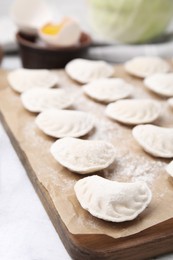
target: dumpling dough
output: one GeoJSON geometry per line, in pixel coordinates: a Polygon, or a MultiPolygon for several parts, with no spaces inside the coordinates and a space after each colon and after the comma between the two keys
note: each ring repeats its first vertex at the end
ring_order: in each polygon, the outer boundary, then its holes
{"type": "Polygon", "coordinates": [[[166,169],[167,173],[172,177],[173,177],[173,161],[172,161],[167,165],[166,169]]]}
{"type": "Polygon", "coordinates": [[[121,99],[128,97],[131,94],[132,90],[132,85],[129,84],[122,79],[118,78],[112,78],[110,79],[99,79],[92,82],[84,86],[84,92],[90,97],[96,100],[101,102],[108,103],[121,99]]]}
{"type": "Polygon", "coordinates": [[[158,57],[146,56],[140,56],[142,57],[137,57],[130,60],[125,63],[125,70],[132,75],[142,78],[143,78],[147,77],[156,73],[164,73],[169,71],[170,69],[170,67],[167,62],[162,59],[158,57]]]}
{"type": "Polygon", "coordinates": [[[108,180],[98,176],[89,176],[91,177],[86,177],[80,180],[75,184],[74,189],[78,200],[83,208],[90,212],[94,216],[98,218],[114,222],[122,222],[132,220],[134,219],[147,207],[151,200],[152,195],[150,190],[145,182],[123,183],[108,180]]]}
{"type": "Polygon", "coordinates": [[[111,118],[125,124],[134,125],[139,124],[152,122],[158,118],[161,110],[160,104],[156,101],[149,99],[142,99],[134,100],[129,99],[127,100],[122,100],[109,104],[106,109],[106,115],[111,118]]]}
{"type": "Polygon", "coordinates": [[[21,68],[13,71],[8,74],[7,78],[10,85],[14,90],[20,93],[21,93],[28,89],[33,88],[38,88],[36,87],[45,88],[50,88],[56,85],[57,85],[58,81],[59,81],[57,75],[56,75],[48,70],[42,69],[25,69],[21,68]]]}
{"type": "Polygon", "coordinates": [[[144,81],[144,85],[149,89],[157,94],[162,95],[160,96],[171,97],[173,96],[173,73],[157,73],[157,74],[147,77],[144,81]]]}
{"type": "Polygon", "coordinates": [[[115,153],[113,145],[104,141],[84,140],[68,137],[64,138],[56,141],[51,147],[51,152],[55,159],[62,165],[72,171],[82,174],[90,173],[98,171],[106,168],[114,161],[115,157],[115,153]]]}
{"type": "Polygon", "coordinates": [[[32,112],[41,112],[45,110],[45,109],[52,108],[63,109],[67,108],[73,104],[74,98],[67,93],[66,92],[65,90],[61,89],[46,89],[36,88],[32,88],[22,93],[21,98],[23,104],[26,109],[32,112]]]}
{"type": "Polygon", "coordinates": [[[107,63],[103,61],[97,61],[81,59],[74,59],[67,64],[65,68],[66,73],[74,80],[78,81],[80,83],[85,84],[99,78],[111,77],[113,75],[114,71],[113,67],[107,63]]]}
{"type": "Polygon", "coordinates": [[[94,119],[90,114],[83,112],[79,111],[65,110],[52,109],[48,109],[39,114],[36,118],[36,123],[39,128],[46,134],[53,137],[60,138],[68,136],[73,137],[79,137],[84,135],[88,133],[94,126],[94,119]]]}
{"type": "Polygon", "coordinates": [[[133,128],[132,133],[137,142],[138,142],[145,151],[152,155],[156,157],[168,158],[172,158],[173,156],[173,128],[166,128],[160,127],[153,125],[141,125],[133,128]]]}

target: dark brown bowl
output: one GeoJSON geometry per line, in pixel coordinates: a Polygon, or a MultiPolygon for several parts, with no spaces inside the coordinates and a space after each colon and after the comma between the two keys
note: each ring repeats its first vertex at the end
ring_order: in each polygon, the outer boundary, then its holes
{"type": "Polygon", "coordinates": [[[57,48],[49,46],[40,41],[37,37],[29,37],[19,32],[16,35],[17,41],[19,45],[20,54],[22,62],[22,64],[24,68],[35,69],[47,69],[64,68],[65,66],[70,60],[81,57],[85,54],[92,41],[90,36],[86,33],[82,32],[80,40],[79,43],[75,45],[68,47],[57,47],[57,48]]]}
{"type": "Polygon", "coordinates": [[[0,64],[1,64],[3,57],[3,51],[1,47],[0,48],[0,64]]]}

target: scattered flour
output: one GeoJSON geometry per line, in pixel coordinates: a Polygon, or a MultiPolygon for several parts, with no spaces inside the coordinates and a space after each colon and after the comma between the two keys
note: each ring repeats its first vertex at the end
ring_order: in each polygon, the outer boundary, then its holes
{"type": "Polygon", "coordinates": [[[38,148],[40,147],[46,149],[47,149],[48,145],[49,147],[51,143],[51,137],[49,141],[49,137],[45,138],[44,134],[40,135],[40,131],[37,127],[33,119],[33,121],[32,121],[27,121],[24,127],[23,128],[23,132],[24,138],[29,144],[35,148],[38,147],[38,148]]]}
{"type": "MultiPolygon", "coordinates": [[[[105,110],[106,106],[104,104],[98,103],[86,96],[83,92],[82,86],[63,84],[66,80],[62,73],[62,87],[69,91],[70,93],[74,93],[76,97],[76,101],[72,109],[89,112],[95,116],[95,130],[85,137],[84,138],[95,140],[103,140],[109,142],[114,143],[117,156],[115,162],[108,168],[100,173],[106,178],[118,181],[132,181],[130,182],[139,181],[145,181],[148,185],[152,186],[154,180],[158,178],[161,173],[161,169],[167,164],[159,160],[144,156],[135,151],[131,150],[129,145],[133,144],[133,138],[131,134],[131,127],[126,127],[116,122],[109,119],[105,116],[105,110]]],[[[40,146],[45,153],[49,152],[50,145],[53,143],[53,139],[44,136],[44,134],[40,134],[34,121],[29,120],[24,127],[23,132],[26,139],[30,140],[30,145],[35,149],[40,146]]],[[[59,171],[59,172],[47,165],[46,169],[51,179],[50,182],[59,188],[64,191],[72,190],[74,184],[76,180],[75,176],[68,177],[62,176],[63,172],[59,171]],[[62,182],[59,182],[60,178],[62,182]]],[[[150,94],[137,86],[133,97],[143,96],[144,99],[150,94]]],[[[69,171],[67,175],[73,174],[69,171]]]]}
{"type": "Polygon", "coordinates": [[[116,159],[113,165],[108,168],[104,170],[104,177],[105,177],[112,180],[128,182],[129,181],[133,182],[138,181],[142,181],[146,182],[149,186],[152,186],[153,182],[159,177],[162,172],[161,170],[164,170],[166,163],[152,158],[142,156],[144,155],[139,155],[133,152],[134,151],[130,152],[129,151],[123,148],[119,148],[116,152],[117,154],[116,159]]]}

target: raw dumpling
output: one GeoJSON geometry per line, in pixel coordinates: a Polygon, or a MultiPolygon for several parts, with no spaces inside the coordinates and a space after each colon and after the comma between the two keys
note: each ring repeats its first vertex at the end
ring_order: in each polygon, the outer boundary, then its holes
{"type": "Polygon", "coordinates": [[[173,98],[169,98],[171,99],[168,99],[168,103],[171,108],[173,108],[173,98]]]}
{"type": "Polygon", "coordinates": [[[133,100],[129,99],[127,100],[122,100],[109,104],[106,109],[106,115],[111,118],[125,124],[134,125],[139,124],[152,122],[158,118],[161,110],[160,104],[156,101],[148,99],[143,99],[133,100]]]}
{"type": "Polygon", "coordinates": [[[83,112],[79,111],[65,110],[52,109],[48,109],[39,114],[36,118],[36,123],[39,128],[46,134],[53,137],[60,138],[68,136],[73,137],[79,137],[84,135],[88,133],[94,126],[94,119],[90,114],[83,112]]]}
{"type": "Polygon", "coordinates": [[[144,81],[144,85],[149,89],[154,92],[162,96],[168,97],[172,97],[173,95],[173,73],[157,73],[157,74],[147,77],[144,81]]]}
{"type": "Polygon", "coordinates": [[[108,103],[115,101],[119,99],[122,99],[127,97],[131,94],[132,90],[132,86],[126,82],[122,79],[118,78],[112,78],[110,79],[99,79],[92,82],[84,86],[84,92],[90,97],[96,100],[101,102],[108,103]]]}
{"type": "Polygon", "coordinates": [[[107,168],[115,159],[115,153],[113,145],[104,141],[84,140],[69,137],[65,137],[65,138],[58,140],[53,144],[51,148],[51,152],[54,157],[60,164],[74,172],[77,172],[81,174],[91,173],[97,171],[107,168]]]}
{"type": "Polygon", "coordinates": [[[23,104],[26,109],[32,112],[40,112],[45,110],[46,109],[51,108],[64,109],[72,105],[73,101],[74,101],[73,97],[68,94],[65,90],[61,89],[46,89],[36,88],[32,88],[22,93],[21,98],[23,104]]]}
{"type": "Polygon", "coordinates": [[[143,78],[147,77],[156,73],[164,73],[169,71],[170,69],[170,67],[167,62],[160,58],[159,57],[141,56],[142,57],[137,57],[130,60],[125,63],[125,70],[129,73],[133,75],[138,77],[143,78]]]}
{"type": "Polygon", "coordinates": [[[122,222],[132,220],[134,219],[147,207],[151,200],[152,194],[146,183],[142,182],[124,183],[113,181],[108,180],[98,176],[89,176],[91,177],[86,177],[80,180],[75,184],[74,189],[78,200],[83,208],[90,212],[94,216],[98,218],[114,222],[122,222]]]}
{"type": "Polygon", "coordinates": [[[172,158],[173,156],[173,128],[166,128],[160,127],[153,125],[139,125],[141,126],[136,126],[132,131],[132,133],[137,142],[141,145],[144,150],[150,154],[156,157],[168,158],[172,158]]]}
{"type": "Polygon", "coordinates": [[[20,68],[22,69],[17,69],[9,73],[7,77],[9,83],[12,88],[16,91],[20,93],[21,93],[28,89],[33,88],[39,88],[37,87],[44,88],[49,88],[54,87],[58,82],[58,76],[48,70],[42,69],[37,70],[31,69],[26,69],[20,68]]]}
{"type": "Polygon", "coordinates": [[[103,61],[97,61],[81,59],[76,59],[71,61],[66,65],[65,69],[66,73],[74,80],[78,81],[80,83],[84,84],[100,78],[110,77],[113,75],[114,71],[113,67],[103,61]]]}
{"type": "Polygon", "coordinates": [[[173,161],[172,161],[167,165],[166,169],[167,173],[172,177],[173,177],[173,161]]]}

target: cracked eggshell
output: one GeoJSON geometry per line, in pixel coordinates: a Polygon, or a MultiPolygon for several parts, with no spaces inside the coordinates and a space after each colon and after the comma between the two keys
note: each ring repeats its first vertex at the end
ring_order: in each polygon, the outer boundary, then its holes
{"type": "Polygon", "coordinates": [[[76,45],[79,41],[81,34],[81,29],[79,23],[75,20],[71,18],[65,18],[58,24],[54,24],[52,23],[46,24],[42,27],[39,30],[39,35],[41,39],[49,45],[56,47],[66,47],[74,45],[76,45]]]}
{"type": "Polygon", "coordinates": [[[37,35],[38,29],[44,24],[51,21],[53,17],[53,13],[49,5],[45,1],[41,0],[15,0],[11,6],[10,12],[10,16],[11,18],[17,26],[20,32],[31,35],[37,35]]]}

